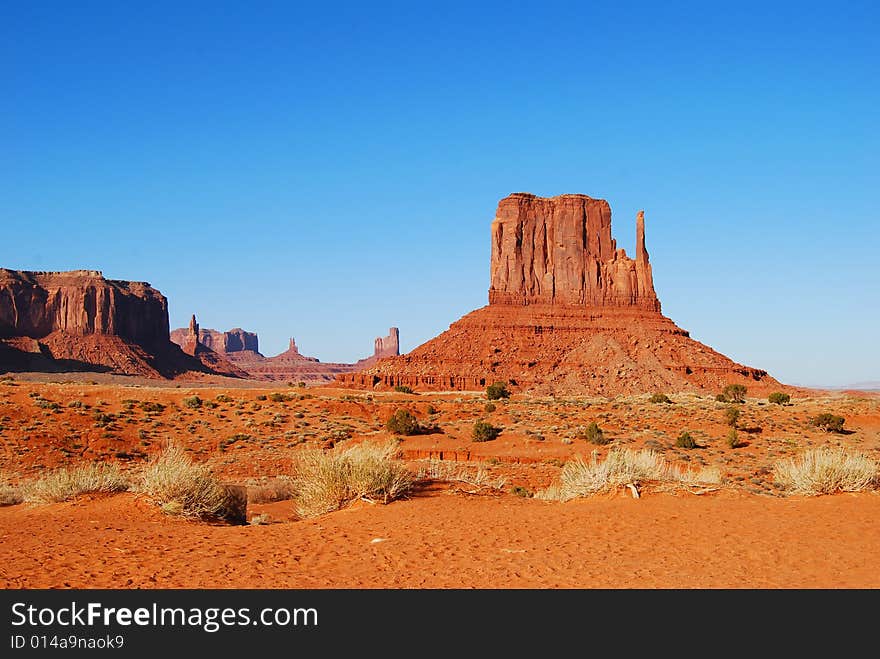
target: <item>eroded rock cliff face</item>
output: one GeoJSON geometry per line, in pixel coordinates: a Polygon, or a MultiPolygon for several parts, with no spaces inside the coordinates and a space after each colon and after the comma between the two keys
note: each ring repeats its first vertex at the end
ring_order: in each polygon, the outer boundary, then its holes
{"type": "Polygon", "coordinates": [[[638,236],[635,259],[628,258],[624,249],[618,249],[611,233],[611,211],[607,201],[583,195],[563,195],[547,199],[517,192],[500,201],[491,229],[492,240],[489,299],[490,304],[570,304],[597,307],[630,307],[659,312],[660,304],[654,291],[652,274],[644,241],[644,215],[640,212],[637,219],[638,236]]]}
{"type": "MultiPolygon", "coordinates": [[[[240,328],[236,328],[223,332],[199,327],[198,336],[199,342],[219,355],[225,356],[229,354],[247,351],[259,354],[259,339],[256,333],[246,331],[240,328]]],[[[171,331],[171,340],[179,345],[183,346],[189,335],[189,328],[179,328],[171,331]]]]}
{"type": "Polygon", "coordinates": [[[167,343],[169,338],[167,300],[160,292],[145,282],[134,282],[105,279],[99,271],[82,270],[61,272],[35,272],[0,269],[0,337],[24,336],[38,339],[60,330],[72,336],[99,335],[116,336],[124,340],[144,346],[167,343]]]}
{"type": "Polygon", "coordinates": [[[500,201],[491,228],[491,248],[489,305],[464,316],[440,335],[403,356],[386,358],[357,372],[340,376],[336,382],[344,386],[387,388],[404,385],[423,390],[479,390],[500,379],[516,389],[536,393],[603,395],[634,394],[656,391],[716,390],[729,383],[744,383],[753,391],[781,386],[763,370],[740,365],[692,338],[661,313],[645,242],[645,213],[637,213],[635,259],[629,258],[611,236],[611,209],[606,201],[579,194],[545,198],[518,192],[500,201]]]}
{"type": "Polygon", "coordinates": [[[166,298],[148,283],[105,279],[100,271],[83,270],[56,272],[37,272],[0,269],[0,370],[93,370],[148,377],[173,377],[189,373],[217,374],[198,360],[191,358],[170,341],[166,298]]]}

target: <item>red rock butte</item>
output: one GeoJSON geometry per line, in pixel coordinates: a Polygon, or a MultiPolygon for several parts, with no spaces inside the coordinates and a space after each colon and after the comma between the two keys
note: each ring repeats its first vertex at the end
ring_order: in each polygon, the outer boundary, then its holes
{"type": "Polygon", "coordinates": [[[170,341],[167,302],[166,298],[148,283],[106,279],[100,271],[84,270],[53,272],[18,271],[0,268],[0,370],[68,371],[93,370],[155,378],[203,374],[243,376],[244,372],[218,359],[208,360],[185,353],[170,341]]]}
{"type": "Polygon", "coordinates": [[[404,355],[383,359],[362,371],[338,376],[339,384],[361,388],[388,388],[404,385],[417,390],[479,390],[496,381],[505,381],[516,389],[538,393],[601,395],[717,390],[729,383],[746,384],[753,393],[782,386],[764,371],[737,363],[694,339],[661,313],[645,242],[644,212],[637,213],[635,259],[628,257],[611,236],[611,210],[607,201],[573,193],[545,199],[528,193],[514,193],[500,201],[491,228],[491,250],[489,304],[468,314],[451,325],[448,330],[404,355]]]}

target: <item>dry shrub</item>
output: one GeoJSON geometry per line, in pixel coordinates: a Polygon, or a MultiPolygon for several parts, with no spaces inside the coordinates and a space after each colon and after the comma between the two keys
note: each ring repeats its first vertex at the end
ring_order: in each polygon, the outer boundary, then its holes
{"type": "Polygon", "coordinates": [[[480,489],[484,488],[496,490],[502,490],[507,482],[503,477],[492,477],[489,472],[483,464],[471,465],[462,465],[455,462],[433,459],[429,459],[427,464],[420,468],[418,475],[418,480],[427,480],[460,483],[480,489]]]}
{"type": "Polygon", "coordinates": [[[390,442],[383,445],[363,443],[340,451],[326,452],[316,449],[303,450],[297,457],[294,485],[297,513],[303,517],[312,517],[343,508],[351,502],[361,498],[387,503],[403,496],[411,489],[414,481],[413,476],[402,461],[395,459],[398,443],[390,442]]]}
{"type": "Polygon", "coordinates": [[[24,502],[24,496],[22,488],[11,484],[8,480],[6,476],[0,473],[0,506],[15,505],[24,502]]]}
{"type": "Polygon", "coordinates": [[[138,490],[165,512],[171,514],[197,518],[218,518],[224,516],[227,500],[227,489],[214,475],[208,465],[196,464],[182,449],[171,445],[144,467],[138,490]]]}
{"type": "Polygon", "coordinates": [[[84,493],[111,493],[129,490],[129,481],[115,463],[89,463],[56,469],[41,476],[24,487],[24,500],[30,503],[44,504],[66,501],[84,493]]]}
{"type": "Polygon", "coordinates": [[[276,502],[291,499],[294,495],[294,485],[289,478],[283,477],[278,477],[259,484],[248,486],[248,501],[255,504],[276,502]]]}
{"type": "Polygon", "coordinates": [[[863,454],[856,452],[850,453],[843,449],[825,449],[821,448],[808,450],[799,457],[781,461],[774,466],[775,479],[788,492],[792,494],[815,495],[839,492],[854,492],[870,489],[880,483],[880,468],[876,461],[863,454]]]}
{"type": "Polygon", "coordinates": [[[560,482],[537,494],[536,498],[563,501],[609,491],[628,484],[636,485],[648,481],[687,485],[719,483],[721,479],[720,472],[717,468],[707,468],[694,472],[669,465],[663,457],[653,451],[646,449],[636,451],[629,449],[613,448],[604,459],[600,461],[597,453],[593,452],[590,462],[586,462],[579,456],[564,465],[560,475],[560,482]]]}

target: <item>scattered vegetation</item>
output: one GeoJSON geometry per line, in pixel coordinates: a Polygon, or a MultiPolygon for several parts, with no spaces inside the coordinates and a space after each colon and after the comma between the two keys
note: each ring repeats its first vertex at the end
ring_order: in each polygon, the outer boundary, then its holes
{"type": "Polygon", "coordinates": [[[559,483],[537,494],[537,498],[563,501],[609,491],[622,486],[631,485],[635,486],[648,481],[688,485],[699,484],[715,484],[721,481],[720,471],[715,467],[692,472],[671,466],[658,454],[650,450],[634,451],[630,449],[613,448],[604,459],[599,461],[597,451],[593,453],[590,462],[586,462],[579,456],[563,466],[559,483]]]}
{"type": "MultiPolygon", "coordinates": [[[[507,482],[503,477],[493,478],[483,464],[471,465],[432,459],[426,465],[419,470],[418,479],[423,480],[445,481],[455,483],[461,483],[477,489],[483,489],[502,490],[507,482]]],[[[491,459],[486,462],[492,464],[497,464],[497,459],[491,459]]]]}
{"type": "Polygon", "coordinates": [[[4,475],[0,474],[0,506],[4,506],[15,505],[23,502],[24,498],[24,495],[21,488],[11,484],[4,475]]]}
{"type": "Polygon", "coordinates": [[[810,423],[826,432],[833,432],[838,433],[842,432],[845,421],[844,417],[828,413],[822,413],[811,419],[810,423]]]}
{"type": "Polygon", "coordinates": [[[477,442],[482,442],[491,441],[497,438],[501,432],[501,428],[495,426],[488,422],[481,419],[475,422],[472,432],[472,441],[477,442]]]}
{"type": "Polygon", "coordinates": [[[688,431],[682,431],[678,436],[676,440],[676,447],[686,449],[693,449],[698,447],[696,442],[688,431]]]}
{"type": "Polygon", "coordinates": [[[207,465],[194,463],[184,451],[176,446],[170,446],[154,458],[145,466],[137,490],[168,514],[205,519],[222,518],[226,510],[227,502],[227,490],[207,465]]]}
{"type": "Polygon", "coordinates": [[[734,449],[739,448],[745,445],[740,439],[736,428],[732,427],[728,433],[726,440],[726,443],[729,448],[734,449]]]}
{"type": "Polygon", "coordinates": [[[718,396],[715,399],[721,402],[744,403],[747,390],[746,386],[739,384],[728,384],[718,396]]]}
{"type": "Polygon", "coordinates": [[[789,403],[791,399],[790,395],[782,392],[774,392],[768,395],[768,402],[773,404],[784,405],[789,403]]]}
{"type": "Polygon", "coordinates": [[[496,406],[493,402],[488,402],[484,407],[484,411],[487,413],[491,413],[495,411],[496,410],[496,406]]]}
{"type": "Polygon", "coordinates": [[[596,445],[605,445],[610,442],[610,438],[606,437],[603,431],[594,420],[586,426],[578,426],[573,433],[575,439],[585,440],[596,445]]]}
{"type": "Polygon", "coordinates": [[[404,385],[398,385],[394,387],[394,391],[399,393],[410,394],[414,393],[411,387],[404,385]]]}
{"type": "Polygon", "coordinates": [[[414,435],[418,434],[422,431],[422,427],[414,415],[409,410],[401,408],[396,411],[386,422],[386,430],[397,435],[414,435]]]}
{"type": "Polygon", "coordinates": [[[649,402],[657,404],[664,403],[670,403],[672,402],[666,394],[657,392],[659,393],[655,393],[650,397],[649,402]]]}
{"type": "Polygon", "coordinates": [[[66,501],[86,493],[108,493],[126,491],[129,487],[129,482],[115,463],[89,463],[76,466],[56,469],[41,476],[24,487],[24,500],[29,503],[44,504],[66,501]]]}
{"type": "Polygon", "coordinates": [[[489,400],[493,400],[506,399],[510,397],[510,393],[505,383],[500,381],[497,381],[486,388],[486,395],[489,400]]]}
{"type": "Polygon", "coordinates": [[[325,452],[315,449],[305,450],[298,456],[293,484],[297,513],[303,517],[312,517],[343,508],[350,503],[361,498],[387,503],[406,495],[411,489],[414,482],[413,476],[402,461],[395,459],[397,446],[394,441],[381,446],[363,443],[339,452],[325,452]]]}
{"type": "Polygon", "coordinates": [[[876,461],[861,453],[836,448],[810,449],[798,457],[777,462],[774,468],[774,474],[777,482],[790,494],[814,495],[863,491],[877,486],[880,481],[880,467],[876,461]]]}
{"type": "Polygon", "coordinates": [[[201,407],[203,402],[201,398],[195,395],[194,396],[184,397],[182,402],[185,407],[192,409],[197,409],[201,407]]]}
{"type": "Polygon", "coordinates": [[[739,419],[741,415],[741,413],[739,409],[733,406],[730,406],[724,409],[724,417],[725,423],[733,428],[736,428],[739,419]]]}

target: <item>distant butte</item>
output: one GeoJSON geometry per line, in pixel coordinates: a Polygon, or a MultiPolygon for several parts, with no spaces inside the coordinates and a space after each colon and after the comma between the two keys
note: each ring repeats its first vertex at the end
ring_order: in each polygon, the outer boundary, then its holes
{"type": "Polygon", "coordinates": [[[302,355],[296,345],[294,338],[290,338],[288,350],[272,357],[267,357],[260,353],[258,334],[238,328],[223,332],[211,329],[200,328],[194,315],[188,328],[178,328],[170,332],[171,340],[188,353],[202,356],[208,351],[215,353],[242,373],[242,377],[258,380],[273,381],[301,381],[311,384],[331,382],[336,376],[373,365],[381,358],[399,355],[399,330],[395,327],[390,328],[388,336],[375,338],[373,355],[354,363],[323,363],[316,358],[302,355]]]}
{"type": "Polygon", "coordinates": [[[86,270],[51,272],[21,271],[0,268],[0,371],[93,371],[156,378],[186,377],[203,374],[241,376],[243,372],[222,360],[214,360],[208,354],[204,361],[193,353],[187,354],[170,341],[167,302],[166,298],[148,283],[106,279],[100,271],[86,270]]]}
{"type": "Polygon", "coordinates": [[[491,230],[491,246],[489,304],[464,316],[443,333],[402,356],[388,358],[358,372],[340,375],[338,384],[361,388],[390,388],[401,385],[423,390],[479,390],[500,379],[517,389],[539,393],[601,395],[636,394],[655,391],[717,390],[729,383],[744,383],[752,390],[781,386],[765,371],[739,364],[697,341],[661,313],[645,242],[644,212],[637,213],[635,258],[628,257],[611,236],[611,210],[607,201],[576,193],[547,198],[515,192],[499,202],[491,230]]]}

